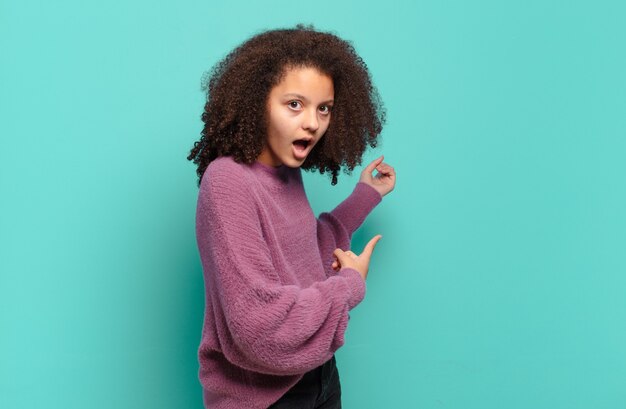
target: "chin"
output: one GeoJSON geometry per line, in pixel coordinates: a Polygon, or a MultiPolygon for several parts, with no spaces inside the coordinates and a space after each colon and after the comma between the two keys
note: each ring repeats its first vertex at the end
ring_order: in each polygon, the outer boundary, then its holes
{"type": "Polygon", "coordinates": [[[307,157],[308,159],[308,155],[303,159],[299,159],[290,155],[286,155],[285,157],[281,158],[281,162],[286,166],[292,168],[297,168],[301,166],[306,160],[307,157]]]}
{"type": "Polygon", "coordinates": [[[304,160],[291,159],[289,160],[283,161],[283,164],[288,167],[292,168],[296,168],[302,166],[302,164],[306,161],[304,160]]]}

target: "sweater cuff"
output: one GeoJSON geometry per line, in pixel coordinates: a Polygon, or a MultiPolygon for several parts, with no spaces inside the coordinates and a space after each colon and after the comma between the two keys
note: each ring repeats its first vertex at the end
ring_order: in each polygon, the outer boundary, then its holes
{"type": "Polygon", "coordinates": [[[351,295],[348,300],[348,309],[351,310],[363,300],[365,295],[366,290],[366,286],[365,281],[357,270],[347,267],[343,267],[340,271],[338,275],[343,276],[347,280],[349,289],[351,290],[351,295]]]}

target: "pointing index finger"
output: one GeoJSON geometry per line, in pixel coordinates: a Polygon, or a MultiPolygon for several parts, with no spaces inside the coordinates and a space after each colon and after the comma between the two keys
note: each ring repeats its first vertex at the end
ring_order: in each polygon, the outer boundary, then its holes
{"type": "Polygon", "coordinates": [[[384,159],[384,155],[381,155],[381,156],[370,163],[364,170],[371,174],[374,170],[382,161],[384,159]]]}
{"type": "Polygon", "coordinates": [[[366,244],[362,253],[363,254],[369,259],[377,243],[382,237],[383,236],[379,234],[374,237],[366,244]]]}

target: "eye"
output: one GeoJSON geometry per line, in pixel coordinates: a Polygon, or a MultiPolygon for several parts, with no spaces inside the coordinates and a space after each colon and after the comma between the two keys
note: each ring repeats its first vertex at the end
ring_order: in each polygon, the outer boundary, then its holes
{"type": "Polygon", "coordinates": [[[300,103],[299,101],[294,100],[289,102],[288,101],[288,106],[293,109],[299,109],[301,104],[300,103]]]}
{"type": "Polygon", "coordinates": [[[329,114],[332,110],[332,106],[330,105],[324,105],[320,107],[320,109],[324,115],[325,115],[329,114]]]}

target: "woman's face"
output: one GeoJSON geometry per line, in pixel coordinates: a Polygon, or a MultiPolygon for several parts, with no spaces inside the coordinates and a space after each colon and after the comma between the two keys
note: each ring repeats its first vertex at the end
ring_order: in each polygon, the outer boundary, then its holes
{"type": "Polygon", "coordinates": [[[329,126],[334,95],[333,80],[328,76],[321,73],[315,68],[293,68],[288,70],[280,83],[273,87],[269,94],[267,102],[267,109],[269,122],[267,132],[267,140],[262,152],[257,159],[261,163],[276,167],[283,164],[293,168],[301,166],[310,152],[326,131],[329,126]]]}

